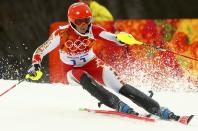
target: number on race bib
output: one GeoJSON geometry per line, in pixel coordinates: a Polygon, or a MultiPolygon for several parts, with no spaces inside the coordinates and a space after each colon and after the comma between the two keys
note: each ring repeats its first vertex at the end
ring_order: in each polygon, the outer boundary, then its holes
{"type": "Polygon", "coordinates": [[[84,58],[80,58],[80,60],[83,60],[81,61],[86,62],[86,59],[84,58]]]}
{"type": "MultiPolygon", "coordinates": [[[[77,64],[77,60],[74,59],[69,61],[72,61],[73,65],[76,65],[77,64]]],[[[86,58],[82,57],[81,59],[80,57],[80,61],[85,63],[86,62],[86,58]]]]}
{"type": "Polygon", "coordinates": [[[76,65],[76,60],[69,60],[73,62],[73,65],[76,65]]]}

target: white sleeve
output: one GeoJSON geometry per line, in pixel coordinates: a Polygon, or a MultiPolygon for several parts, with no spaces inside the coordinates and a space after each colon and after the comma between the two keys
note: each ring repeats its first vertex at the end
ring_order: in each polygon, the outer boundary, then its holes
{"type": "Polygon", "coordinates": [[[121,46],[125,46],[126,45],[118,41],[115,35],[116,34],[110,33],[112,32],[103,31],[101,32],[100,32],[99,36],[104,39],[115,43],[121,46]]]}
{"type": "Polygon", "coordinates": [[[33,55],[32,62],[33,63],[40,63],[45,55],[47,54],[56,48],[60,43],[60,37],[59,35],[55,35],[55,32],[51,34],[51,35],[47,41],[37,48],[33,55]]]}

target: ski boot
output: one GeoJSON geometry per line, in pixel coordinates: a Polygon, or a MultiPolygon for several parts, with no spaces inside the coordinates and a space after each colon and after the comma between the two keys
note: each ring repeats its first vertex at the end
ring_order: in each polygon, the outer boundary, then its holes
{"type": "Polygon", "coordinates": [[[119,112],[122,112],[135,115],[139,115],[140,114],[136,112],[132,109],[134,108],[129,107],[128,105],[121,101],[118,103],[117,109],[115,109],[119,112]]]}
{"type": "Polygon", "coordinates": [[[157,115],[158,116],[162,119],[167,120],[174,120],[179,122],[183,124],[186,124],[187,125],[191,120],[194,116],[195,115],[185,116],[180,116],[176,115],[167,108],[161,107],[157,115]]]}

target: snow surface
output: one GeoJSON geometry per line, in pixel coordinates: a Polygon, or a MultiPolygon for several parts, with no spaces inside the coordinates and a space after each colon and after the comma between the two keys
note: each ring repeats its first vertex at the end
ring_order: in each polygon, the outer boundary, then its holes
{"type": "MultiPolygon", "coordinates": [[[[198,107],[197,103],[198,97],[198,92],[181,92],[183,91],[175,92],[161,91],[155,92],[153,98],[157,100],[162,106],[167,106],[179,115],[184,114],[182,115],[194,114],[195,116],[192,122],[188,126],[175,122],[171,122],[162,120],[158,120],[157,122],[153,123],[130,119],[117,116],[110,116],[98,114],[94,114],[81,111],[79,111],[79,108],[86,107],[91,108],[98,109],[97,104],[97,100],[79,86],[71,86],[60,84],[40,84],[27,82],[23,82],[14,88],[4,95],[0,97],[0,131],[66,131],[70,130],[75,131],[111,131],[119,131],[117,130],[126,131],[193,131],[198,131],[198,118],[196,117],[198,114],[198,107]]],[[[14,85],[18,81],[4,80],[0,80],[0,94],[7,89],[14,85]]],[[[120,98],[129,104],[137,111],[144,113],[146,113],[144,110],[135,105],[129,100],[119,95],[120,98]]],[[[103,105],[101,109],[110,109],[103,105]]]]}

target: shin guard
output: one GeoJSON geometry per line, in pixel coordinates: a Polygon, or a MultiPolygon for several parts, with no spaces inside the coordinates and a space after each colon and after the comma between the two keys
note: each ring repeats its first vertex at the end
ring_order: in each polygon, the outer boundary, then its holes
{"type": "Polygon", "coordinates": [[[143,108],[147,111],[152,114],[154,114],[158,113],[158,112],[160,108],[159,104],[153,99],[145,94],[139,90],[130,85],[127,84],[123,86],[119,91],[119,93],[120,93],[131,100],[138,105],[143,108]]]}
{"type": "Polygon", "coordinates": [[[117,110],[118,105],[120,101],[120,99],[115,95],[107,90],[101,85],[99,84],[86,73],[84,73],[80,78],[80,84],[82,85],[83,89],[87,90],[88,92],[102,103],[109,107],[117,110]]]}

